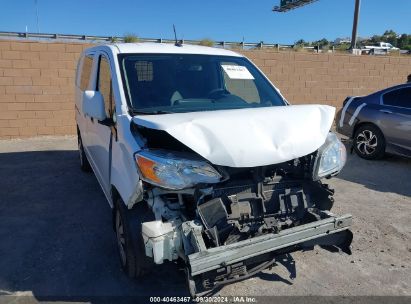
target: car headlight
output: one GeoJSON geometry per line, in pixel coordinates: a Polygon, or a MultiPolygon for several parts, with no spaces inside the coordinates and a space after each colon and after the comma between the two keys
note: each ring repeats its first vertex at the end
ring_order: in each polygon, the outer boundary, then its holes
{"type": "Polygon", "coordinates": [[[313,176],[313,180],[318,180],[324,177],[332,176],[338,174],[344,166],[346,162],[346,149],[344,145],[338,138],[335,133],[330,132],[327,137],[325,143],[319,148],[316,160],[314,165],[313,176]]]}
{"type": "Polygon", "coordinates": [[[135,160],[141,176],[143,180],[159,187],[175,190],[179,190],[191,187],[197,184],[204,183],[216,183],[220,181],[222,177],[213,167],[204,161],[192,159],[186,155],[178,153],[159,150],[146,150],[135,153],[135,160]]]}

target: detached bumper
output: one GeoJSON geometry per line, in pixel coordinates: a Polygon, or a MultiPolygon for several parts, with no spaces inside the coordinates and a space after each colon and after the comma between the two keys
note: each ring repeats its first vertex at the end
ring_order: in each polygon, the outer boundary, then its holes
{"type": "Polygon", "coordinates": [[[348,248],[351,243],[352,237],[352,233],[348,230],[352,222],[352,216],[348,214],[347,215],[337,216],[327,212],[326,214],[327,218],[306,224],[284,230],[277,234],[269,234],[249,239],[232,244],[209,249],[189,255],[188,259],[191,269],[191,275],[194,276],[252,258],[263,254],[272,252],[289,247],[297,245],[305,246],[322,245],[333,245],[337,246],[341,245],[348,248]]]}

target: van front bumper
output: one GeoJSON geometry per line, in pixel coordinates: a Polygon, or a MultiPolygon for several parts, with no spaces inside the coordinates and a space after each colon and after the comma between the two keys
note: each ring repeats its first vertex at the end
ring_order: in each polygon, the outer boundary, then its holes
{"type": "Polygon", "coordinates": [[[351,253],[349,247],[352,240],[352,233],[348,230],[352,222],[352,216],[348,214],[340,216],[336,216],[329,212],[322,212],[326,218],[306,224],[283,230],[278,233],[259,236],[235,243],[208,249],[203,251],[187,255],[192,277],[198,275],[237,263],[255,257],[268,253],[272,253],[289,248],[302,247],[311,247],[315,245],[335,246],[347,253],[351,253]]]}

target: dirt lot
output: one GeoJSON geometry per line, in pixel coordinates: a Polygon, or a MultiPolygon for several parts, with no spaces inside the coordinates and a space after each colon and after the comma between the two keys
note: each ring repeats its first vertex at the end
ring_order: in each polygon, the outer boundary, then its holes
{"type": "MultiPolygon", "coordinates": [[[[87,302],[91,296],[122,295],[170,295],[187,296],[183,272],[170,262],[157,270],[150,276],[139,282],[131,281],[121,272],[111,222],[111,211],[93,174],[84,174],[79,170],[76,146],[76,138],[72,137],[26,139],[0,142],[0,294],[33,294],[36,300],[46,299],[56,301],[75,298],[87,302]]],[[[346,295],[411,295],[411,160],[391,156],[381,161],[366,161],[350,154],[346,167],[340,176],[328,182],[336,189],[334,213],[350,213],[354,216],[352,256],[329,252],[322,249],[292,254],[283,263],[248,280],[227,286],[219,291],[219,295],[346,295]]]]}

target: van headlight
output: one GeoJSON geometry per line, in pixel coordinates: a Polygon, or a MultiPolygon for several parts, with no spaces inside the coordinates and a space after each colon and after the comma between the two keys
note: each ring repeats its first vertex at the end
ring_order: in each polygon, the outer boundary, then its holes
{"type": "Polygon", "coordinates": [[[318,180],[322,178],[327,177],[333,176],[339,173],[344,166],[346,162],[346,149],[344,145],[338,138],[335,133],[330,132],[327,137],[325,143],[318,149],[318,153],[314,165],[313,176],[313,180],[318,180]]]}
{"type": "Polygon", "coordinates": [[[192,159],[185,154],[160,150],[146,150],[135,153],[135,160],[142,180],[157,186],[173,190],[179,190],[192,187],[197,184],[206,183],[216,183],[220,181],[222,177],[213,167],[204,161],[192,159]]]}

